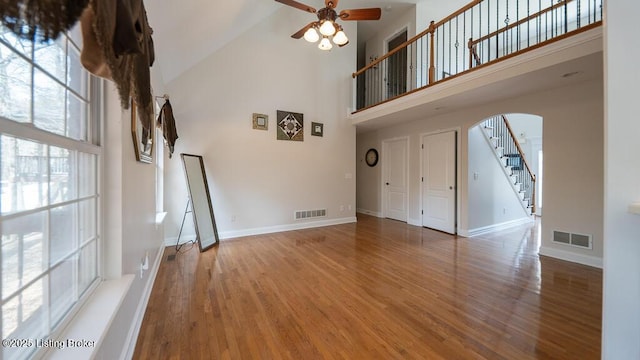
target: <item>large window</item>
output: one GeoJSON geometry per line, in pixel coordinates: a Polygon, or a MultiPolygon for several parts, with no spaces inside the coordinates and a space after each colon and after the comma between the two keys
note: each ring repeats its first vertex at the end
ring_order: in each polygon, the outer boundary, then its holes
{"type": "MultiPolygon", "coordinates": [[[[0,231],[2,235],[0,256],[1,312],[1,338],[43,340],[55,335],[60,325],[97,280],[99,275],[99,184],[98,180],[100,155],[97,101],[100,97],[96,83],[80,64],[79,40],[75,32],[46,43],[34,43],[18,38],[0,25],[0,231]]],[[[5,359],[29,358],[39,349],[35,343],[30,346],[3,346],[0,358],[5,359]]]]}

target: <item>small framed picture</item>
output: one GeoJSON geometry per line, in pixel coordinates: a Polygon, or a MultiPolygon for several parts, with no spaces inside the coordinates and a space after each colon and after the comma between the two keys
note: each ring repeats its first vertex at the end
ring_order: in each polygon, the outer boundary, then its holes
{"type": "Polygon", "coordinates": [[[268,115],[263,114],[253,113],[253,129],[264,130],[268,130],[268,115]]]}
{"type": "Polygon", "coordinates": [[[135,155],[136,155],[136,160],[143,163],[152,163],[153,160],[152,155],[155,129],[152,128],[150,131],[143,129],[141,118],[135,102],[132,98],[131,103],[131,129],[135,155]]]}
{"type": "Polygon", "coordinates": [[[323,135],[323,124],[321,123],[312,122],[311,131],[311,135],[313,136],[317,136],[322,137],[323,135]]]}

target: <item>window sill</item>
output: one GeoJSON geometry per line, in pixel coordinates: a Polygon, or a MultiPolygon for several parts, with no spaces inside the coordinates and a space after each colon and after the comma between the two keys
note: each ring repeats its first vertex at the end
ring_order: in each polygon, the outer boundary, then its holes
{"type": "Polygon", "coordinates": [[[155,221],[156,225],[161,225],[164,221],[165,218],[167,214],[167,212],[157,212],[155,221]]]}
{"type": "Polygon", "coordinates": [[[62,341],[61,346],[52,350],[48,355],[47,359],[89,359],[95,356],[115,316],[131,286],[135,276],[130,274],[114,280],[103,281],[82,307],[58,340],[62,341]]]}
{"type": "Polygon", "coordinates": [[[633,214],[640,215],[640,202],[636,202],[629,205],[629,210],[628,208],[629,213],[633,214]]]}

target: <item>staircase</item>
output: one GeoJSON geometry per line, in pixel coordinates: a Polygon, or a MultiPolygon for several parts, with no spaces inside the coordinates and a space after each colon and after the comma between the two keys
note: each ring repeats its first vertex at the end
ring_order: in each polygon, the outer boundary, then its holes
{"type": "Polygon", "coordinates": [[[496,156],[502,164],[506,175],[510,178],[510,181],[524,208],[531,215],[535,214],[535,185],[536,179],[524,156],[524,154],[511,128],[507,119],[504,115],[499,115],[485,120],[481,125],[484,131],[483,132],[490,144],[493,148],[496,156]]]}

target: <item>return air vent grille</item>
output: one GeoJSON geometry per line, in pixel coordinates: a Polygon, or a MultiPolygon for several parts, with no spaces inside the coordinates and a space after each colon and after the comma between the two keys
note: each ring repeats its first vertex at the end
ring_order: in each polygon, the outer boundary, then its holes
{"type": "Polygon", "coordinates": [[[294,220],[301,220],[310,218],[325,217],[326,217],[326,209],[320,209],[316,210],[310,210],[296,211],[294,215],[294,220]]]}
{"type": "Polygon", "coordinates": [[[592,249],[592,236],[588,235],[558,231],[553,231],[553,242],[561,243],[569,245],[588,249],[592,249]]]}

